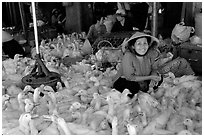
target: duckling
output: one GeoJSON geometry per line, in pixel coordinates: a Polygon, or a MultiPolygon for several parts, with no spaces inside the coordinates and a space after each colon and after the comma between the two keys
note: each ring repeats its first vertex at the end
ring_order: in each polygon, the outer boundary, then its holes
{"type": "Polygon", "coordinates": [[[7,107],[7,105],[5,105],[9,102],[10,96],[8,94],[4,94],[2,97],[2,108],[4,111],[7,107]]]}
{"type": "Polygon", "coordinates": [[[56,97],[54,92],[48,92],[47,94],[50,98],[54,106],[55,104],[55,107],[57,102],[56,97]]]}
{"type": "Polygon", "coordinates": [[[48,101],[50,101],[50,96],[49,98],[47,94],[44,94],[44,96],[40,98],[39,99],[38,103],[33,104],[35,105],[35,106],[32,112],[35,114],[36,114],[40,115],[38,116],[45,115],[49,114],[49,110],[50,110],[48,107],[48,101]]]}
{"type": "Polygon", "coordinates": [[[90,79],[90,81],[96,82],[94,84],[94,86],[99,86],[100,84],[99,80],[95,77],[93,76],[91,76],[90,79]]]}
{"type": "Polygon", "coordinates": [[[61,90],[63,89],[62,83],[61,82],[57,82],[56,88],[58,92],[58,90],[61,90]]]}
{"type": "Polygon", "coordinates": [[[110,126],[107,119],[105,119],[102,121],[101,122],[99,125],[98,129],[96,130],[97,132],[102,130],[106,130],[107,133],[110,134],[109,130],[111,130],[110,126]]]}
{"type": "Polygon", "coordinates": [[[34,89],[33,99],[34,103],[39,103],[39,98],[40,94],[42,91],[43,90],[39,87],[38,87],[34,89]]]}
{"type": "Polygon", "coordinates": [[[197,79],[197,77],[193,75],[183,75],[182,77],[174,78],[173,83],[177,85],[183,83],[183,82],[192,81],[197,79]]]}
{"type": "Polygon", "coordinates": [[[19,110],[19,106],[17,98],[9,95],[7,94],[6,94],[2,96],[2,104],[3,106],[3,101],[5,97],[3,96],[8,96],[5,98],[9,98],[4,101],[6,101],[5,106],[6,106],[6,110],[19,110]]]}
{"type": "Polygon", "coordinates": [[[154,118],[152,122],[155,122],[156,123],[156,127],[159,128],[160,128],[164,127],[167,123],[170,117],[173,112],[173,109],[169,108],[171,109],[168,109],[160,114],[161,115],[158,115],[154,118]]]}
{"type": "Polygon", "coordinates": [[[68,128],[67,124],[63,118],[59,117],[58,119],[57,117],[57,123],[59,126],[60,127],[61,127],[65,134],[66,135],[72,135],[69,128],[68,128]]]}
{"type": "Polygon", "coordinates": [[[129,89],[124,89],[121,95],[120,96],[120,102],[121,104],[126,103],[131,99],[127,96],[130,94],[132,94],[129,89]]]}
{"type": "Polygon", "coordinates": [[[171,115],[169,121],[167,123],[166,129],[173,132],[178,133],[181,131],[185,129],[185,127],[183,123],[183,122],[185,118],[183,116],[179,115],[176,113],[175,113],[171,115]]]}
{"type": "Polygon", "coordinates": [[[60,135],[60,132],[57,121],[58,116],[57,116],[53,114],[54,115],[43,115],[44,119],[44,120],[53,122],[46,128],[40,131],[39,135],[60,135]]]}
{"type": "Polygon", "coordinates": [[[94,107],[95,110],[99,110],[101,106],[102,102],[101,101],[101,97],[98,93],[94,93],[93,96],[93,98],[91,102],[90,101],[90,105],[94,107]]]}
{"type": "Polygon", "coordinates": [[[176,135],[191,135],[193,134],[189,131],[187,130],[183,130],[181,131],[176,135]]]}
{"type": "Polygon", "coordinates": [[[29,113],[32,112],[35,106],[33,102],[32,100],[31,102],[31,100],[27,98],[27,99],[24,100],[25,104],[25,112],[29,113]]]}
{"type": "Polygon", "coordinates": [[[187,128],[187,130],[191,132],[192,134],[194,132],[194,128],[195,128],[193,121],[191,119],[187,118],[188,119],[185,119],[183,123],[187,128]]]}
{"type": "Polygon", "coordinates": [[[25,92],[20,92],[17,97],[19,105],[19,109],[23,112],[25,111],[25,104],[24,99],[26,99],[28,97],[25,92]]]}
{"type": "Polygon", "coordinates": [[[163,129],[158,129],[156,128],[153,132],[154,135],[174,135],[175,133],[174,132],[163,129]]]}
{"type": "Polygon", "coordinates": [[[64,83],[66,88],[69,89],[70,87],[70,85],[66,77],[61,77],[62,82],[64,83]]]}
{"type": "Polygon", "coordinates": [[[24,113],[20,116],[19,121],[19,126],[15,128],[11,129],[8,131],[3,131],[6,132],[2,134],[5,135],[28,135],[30,134],[29,123],[31,119],[31,115],[28,113],[24,113]]]}
{"type": "Polygon", "coordinates": [[[34,89],[29,85],[26,85],[23,90],[23,92],[28,93],[26,92],[30,92],[34,93],[34,89]]]}
{"type": "Polygon", "coordinates": [[[113,117],[115,113],[114,109],[115,107],[114,102],[111,96],[107,96],[107,99],[106,99],[108,103],[108,115],[112,117],[112,115],[113,117]]]}
{"type": "Polygon", "coordinates": [[[147,126],[148,122],[147,124],[147,120],[145,112],[139,112],[139,115],[141,119],[143,127],[147,126]]]}
{"type": "Polygon", "coordinates": [[[50,92],[55,92],[53,88],[51,86],[47,85],[45,86],[44,86],[43,90],[50,92]]]}
{"type": "Polygon", "coordinates": [[[118,120],[116,116],[114,116],[111,123],[112,127],[112,135],[118,135],[118,126],[117,128],[118,124],[118,120]]]}
{"type": "Polygon", "coordinates": [[[87,125],[88,121],[89,123],[89,118],[93,116],[92,115],[94,112],[95,111],[93,107],[92,106],[88,108],[87,107],[87,111],[86,109],[82,115],[82,120],[81,124],[83,125],[87,125]]]}
{"type": "Polygon", "coordinates": [[[105,119],[105,118],[107,118],[102,115],[96,114],[91,114],[93,115],[89,116],[89,122],[87,122],[90,127],[95,131],[98,131],[100,123],[105,119]],[[93,118],[94,116],[94,120],[93,118]]]}
{"type": "Polygon", "coordinates": [[[74,123],[80,124],[82,121],[82,114],[78,111],[74,111],[76,112],[72,112],[72,118],[74,119],[74,123]]]}
{"type": "Polygon", "coordinates": [[[133,124],[128,123],[126,126],[128,131],[128,134],[131,135],[137,135],[138,134],[137,127],[139,125],[133,124]]]}
{"type": "Polygon", "coordinates": [[[69,130],[71,134],[76,135],[97,135],[97,132],[92,129],[91,128],[80,124],[72,123],[63,123],[65,124],[61,124],[59,125],[64,125],[64,128],[66,126],[68,130],[69,130]],[[65,125],[66,124],[68,125],[65,125]]]}
{"type": "Polygon", "coordinates": [[[88,94],[86,90],[82,90],[78,91],[78,93],[74,95],[76,96],[80,96],[80,99],[83,103],[88,104],[90,103],[93,97],[92,96],[88,94]]]}
{"type": "Polygon", "coordinates": [[[74,102],[70,107],[69,111],[73,111],[71,112],[78,110],[80,107],[81,109],[81,103],[77,102],[74,102]]]}
{"type": "Polygon", "coordinates": [[[19,87],[17,87],[17,86],[13,84],[11,85],[7,88],[7,94],[17,97],[16,96],[20,93],[24,91],[19,87]]]}

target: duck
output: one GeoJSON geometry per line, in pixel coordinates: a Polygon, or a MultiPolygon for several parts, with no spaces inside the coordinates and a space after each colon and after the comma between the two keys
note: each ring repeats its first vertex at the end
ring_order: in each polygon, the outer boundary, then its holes
{"type": "Polygon", "coordinates": [[[108,114],[111,118],[112,117],[115,115],[115,105],[112,97],[111,96],[107,96],[107,100],[106,98],[108,105],[108,114]]]}
{"type": "Polygon", "coordinates": [[[23,92],[28,93],[26,92],[30,92],[34,93],[34,88],[31,87],[33,86],[27,85],[26,85],[23,90],[23,92]]]}
{"type": "Polygon", "coordinates": [[[23,113],[23,115],[22,113],[19,119],[19,126],[15,128],[11,129],[8,130],[10,131],[3,131],[6,132],[2,134],[5,135],[29,135],[30,133],[30,128],[29,123],[32,117],[31,114],[27,113],[23,113]]]}
{"type": "Polygon", "coordinates": [[[98,128],[95,130],[100,133],[100,131],[106,131],[106,134],[110,134],[110,132],[111,128],[107,119],[103,119],[100,123],[98,128]]]}
{"type": "Polygon", "coordinates": [[[118,126],[117,128],[118,124],[118,120],[116,116],[114,116],[111,123],[112,127],[112,135],[118,135],[118,126]]]}
{"type": "Polygon", "coordinates": [[[171,115],[172,113],[173,115],[174,110],[170,108],[160,113],[159,115],[155,116],[151,122],[155,122],[156,124],[156,128],[160,128],[165,127],[171,115]]]}
{"type": "Polygon", "coordinates": [[[195,126],[193,121],[194,120],[192,120],[188,118],[186,118],[183,122],[183,124],[187,127],[187,131],[188,129],[192,134],[194,131],[195,126]]]}
{"type": "Polygon", "coordinates": [[[24,91],[19,87],[14,84],[13,84],[11,85],[7,88],[7,94],[11,95],[15,97],[20,93],[24,91]]]}
{"type": "Polygon", "coordinates": [[[27,95],[25,92],[20,92],[17,97],[18,102],[19,106],[19,109],[23,112],[25,112],[25,104],[24,100],[29,97],[27,95]]]}
{"type": "Polygon", "coordinates": [[[143,127],[147,126],[148,122],[147,123],[147,118],[145,112],[140,112],[138,113],[140,118],[141,118],[141,120],[143,127]]]}
{"type": "Polygon", "coordinates": [[[34,103],[37,103],[35,104],[39,103],[39,97],[41,92],[42,94],[42,89],[39,87],[38,87],[34,89],[33,99],[34,103]]]}
{"type": "Polygon", "coordinates": [[[130,99],[130,98],[127,96],[132,94],[129,89],[124,89],[121,95],[120,96],[120,104],[126,103],[131,100],[130,99]]]}
{"type": "Polygon", "coordinates": [[[4,94],[3,96],[2,94],[2,108],[4,111],[7,107],[7,103],[9,102],[10,96],[8,94],[4,94]]]}
{"type": "Polygon", "coordinates": [[[69,111],[72,111],[73,112],[79,109],[79,107],[80,109],[82,105],[80,105],[82,104],[78,102],[74,102],[74,104],[73,102],[69,109],[69,111]]]}
{"type": "Polygon", "coordinates": [[[183,123],[183,122],[185,118],[185,117],[182,116],[177,113],[175,113],[171,115],[169,121],[167,123],[166,129],[173,132],[178,133],[183,130],[185,129],[185,127],[183,123]]]}
{"type": "Polygon", "coordinates": [[[91,102],[90,101],[90,105],[94,107],[95,110],[100,110],[101,104],[102,106],[101,95],[100,97],[99,93],[93,93],[93,98],[91,102]]]}
{"type": "Polygon", "coordinates": [[[182,130],[176,135],[193,135],[190,131],[186,130],[182,130]]]}
{"type": "Polygon", "coordinates": [[[59,90],[61,90],[63,89],[62,83],[58,81],[56,85],[57,92],[59,90]]]}
{"type": "Polygon", "coordinates": [[[43,115],[44,120],[47,121],[51,121],[51,124],[50,125],[39,132],[39,135],[60,135],[60,133],[61,135],[60,130],[58,126],[57,120],[58,116],[57,116],[53,114],[54,115],[43,115]]]}
{"type": "Polygon", "coordinates": [[[34,103],[35,106],[32,112],[35,114],[38,114],[40,116],[44,115],[48,115],[49,113],[48,101],[50,101],[50,96],[49,98],[47,94],[44,94],[44,96],[40,98],[39,99],[38,103],[34,103]]]}
{"type": "Polygon", "coordinates": [[[91,95],[90,96],[86,90],[79,90],[77,94],[73,95],[75,96],[79,96],[81,101],[82,102],[86,104],[89,104],[93,98],[91,95]]]}
{"type": "Polygon", "coordinates": [[[92,115],[94,112],[95,111],[93,107],[91,106],[87,108],[84,112],[83,114],[82,112],[82,120],[81,124],[83,125],[87,125],[87,123],[89,123],[90,116],[91,118],[92,116],[92,115]]]}
{"type": "Polygon", "coordinates": [[[181,77],[174,78],[173,83],[176,85],[180,84],[184,82],[196,80],[198,78],[196,76],[192,75],[184,75],[181,77]]]}
{"type": "Polygon", "coordinates": [[[27,97],[24,101],[25,105],[25,112],[30,113],[32,112],[35,106],[34,102],[28,98],[27,97]]]}
{"type": "Polygon", "coordinates": [[[73,113],[72,111],[71,117],[72,115],[72,119],[74,119],[74,123],[80,124],[82,121],[82,114],[78,111],[74,111],[73,113]]]}
{"type": "Polygon", "coordinates": [[[67,124],[66,121],[62,118],[60,117],[56,120],[59,122],[56,122],[60,125],[58,126],[61,127],[61,130],[62,128],[66,136],[67,135],[97,135],[96,131],[92,130],[88,127],[80,124],[72,123],[68,122],[67,124]]]}
{"type": "Polygon", "coordinates": [[[134,124],[127,123],[129,124],[126,125],[127,129],[129,135],[137,135],[138,133],[137,129],[138,125],[134,124]]]}

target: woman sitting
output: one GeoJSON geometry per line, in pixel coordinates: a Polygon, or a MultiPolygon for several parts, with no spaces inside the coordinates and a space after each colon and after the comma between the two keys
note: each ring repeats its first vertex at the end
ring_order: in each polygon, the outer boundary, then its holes
{"type": "Polygon", "coordinates": [[[126,88],[130,90],[132,94],[133,95],[139,92],[140,91],[147,92],[149,89],[150,82],[152,86],[157,86],[159,85],[157,84],[162,82],[161,77],[161,73],[162,75],[171,71],[172,72],[178,76],[177,73],[182,71],[183,72],[179,74],[186,75],[193,75],[194,73],[186,60],[182,58],[176,58],[175,60],[171,60],[173,56],[169,56],[167,55],[166,57],[162,56],[155,47],[159,44],[159,40],[156,38],[150,35],[148,35],[142,32],[136,32],[135,34],[131,36],[128,40],[125,39],[123,43],[123,50],[125,50],[121,64],[121,65],[116,75],[113,79],[113,88],[121,92],[126,88]]]}

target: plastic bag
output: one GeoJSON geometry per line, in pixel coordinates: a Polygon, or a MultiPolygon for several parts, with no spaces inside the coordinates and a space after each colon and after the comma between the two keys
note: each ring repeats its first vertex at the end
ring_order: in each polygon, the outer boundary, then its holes
{"type": "Polygon", "coordinates": [[[183,22],[180,23],[175,25],[174,29],[172,31],[171,38],[173,41],[174,42],[177,44],[184,42],[186,42],[189,38],[191,33],[194,33],[195,31],[194,27],[189,26],[185,26],[185,23],[183,22]]]}

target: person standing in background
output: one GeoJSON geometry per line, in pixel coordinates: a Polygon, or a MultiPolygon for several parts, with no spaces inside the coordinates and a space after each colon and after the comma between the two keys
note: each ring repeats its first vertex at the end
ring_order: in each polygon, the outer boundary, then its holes
{"type": "Polygon", "coordinates": [[[59,34],[63,33],[64,29],[63,28],[63,23],[64,23],[66,19],[64,18],[65,19],[61,19],[62,15],[58,9],[53,9],[52,11],[51,24],[55,27],[56,27],[58,33],[61,33],[59,34]]]}
{"type": "Polygon", "coordinates": [[[132,31],[133,29],[132,21],[126,16],[126,14],[125,10],[121,9],[118,9],[116,12],[116,17],[117,21],[115,22],[111,31],[112,32],[129,31],[132,31]]]}
{"type": "Polygon", "coordinates": [[[103,35],[107,32],[106,27],[103,23],[104,22],[104,18],[100,16],[96,16],[96,20],[95,24],[91,25],[88,32],[87,37],[87,38],[92,46],[93,42],[94,43],[97,38],[103,35]]]}

